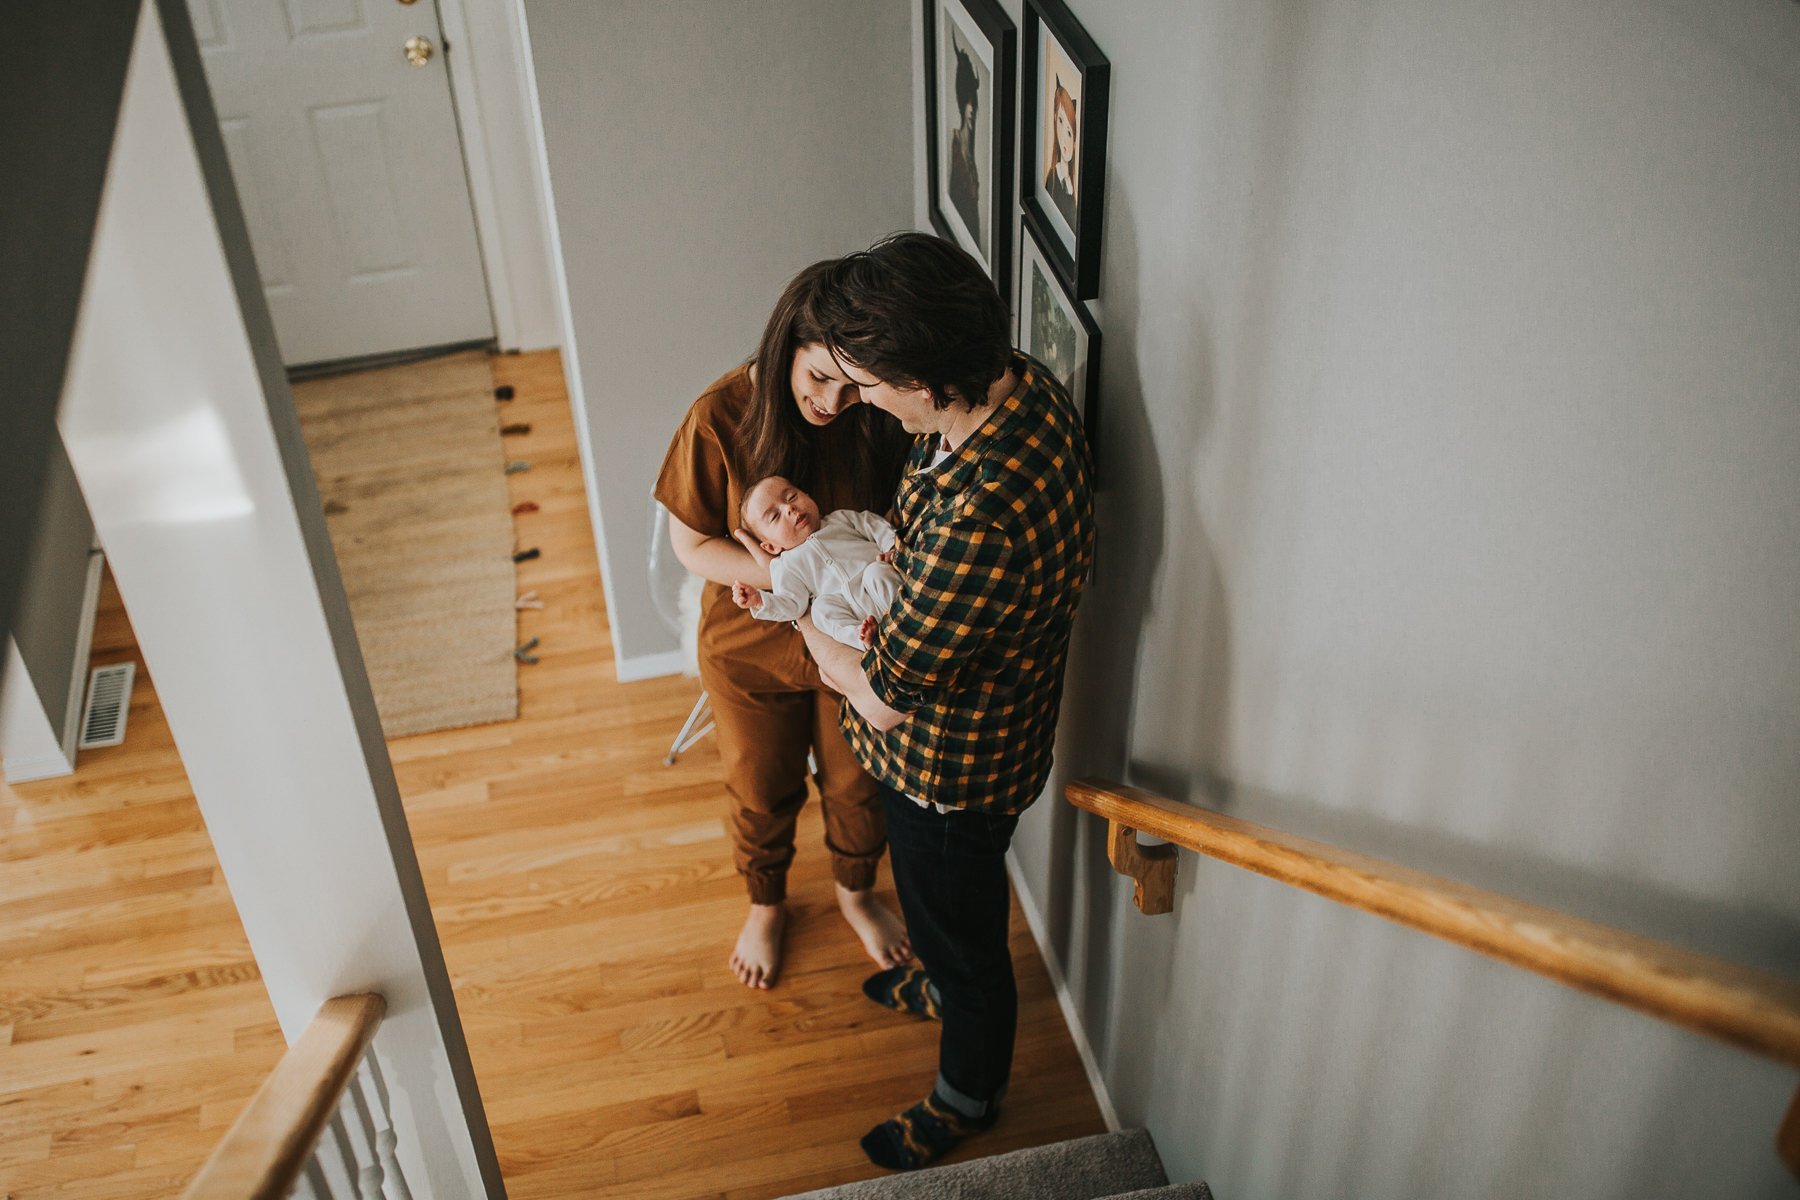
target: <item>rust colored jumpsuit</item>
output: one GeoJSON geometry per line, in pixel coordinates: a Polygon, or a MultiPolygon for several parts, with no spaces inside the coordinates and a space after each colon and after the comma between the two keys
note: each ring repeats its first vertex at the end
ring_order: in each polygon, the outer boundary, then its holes
{"type": "MultiPolygon", "coordinates": [[[[839,697],[826,689],[798,631],[787,624],[757,620],[733,603],[728,587],[708,580],[703,593],[698,649],[701,680],[711,699],[724,772],[735,861],[753,903],[772,904],[784,900],[798,814],[806,798],[807,752],[815,751],[826,841],[836,882],[854,891],[872,888],[885,844],[885,829],[876,785],[856,760],[838,727],[839,697]]],[[[755,481],[742,478],[732,446],[753,398],[748,368],[743,366],[717,381],[691,406],[666,455],[654,494],[676,519],[699,533],[729,539],[737,523],[743,489],[755,481]]],[[[831,446],[850,432],[846,422],[808,431],[818,438],[819,481],[813,492],[823,514],[843,505],[849,498],[847,481],[832,478],[832,463],[850,461],[831,446]]]]}

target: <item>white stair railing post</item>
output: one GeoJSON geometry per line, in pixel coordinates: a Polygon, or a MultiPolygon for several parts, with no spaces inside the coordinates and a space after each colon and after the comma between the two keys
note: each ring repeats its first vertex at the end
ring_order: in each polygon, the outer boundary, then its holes
{"type": "Polygon", "coordinates": [[[386,1200],[412,1200],[412,1195],[397,1155],[397,1136],[390,1117],[390,1102],[384,1077],[375,1054],[371,1050],[366,1052],[356,1077],[351,1084],[352,1089],[360,1092],[374,1120],[376,1148],[384,1171],[384,1193],[386,1200]]]}

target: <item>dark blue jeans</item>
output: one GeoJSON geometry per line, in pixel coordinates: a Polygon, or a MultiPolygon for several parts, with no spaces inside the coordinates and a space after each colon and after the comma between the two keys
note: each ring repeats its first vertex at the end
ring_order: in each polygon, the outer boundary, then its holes
{"type": "Polygon", "coordinates": [[[883,786],[890,866],[913,950],[938,991],[941,1019],[938,1091],[966,1114],[978,1118],[994,1111],[1009,1078],[1017,1024],[1017,994],[1008,938],[1009,891],[1004,859],[1019,818],[956,810],[941,814],[883,786]]]}

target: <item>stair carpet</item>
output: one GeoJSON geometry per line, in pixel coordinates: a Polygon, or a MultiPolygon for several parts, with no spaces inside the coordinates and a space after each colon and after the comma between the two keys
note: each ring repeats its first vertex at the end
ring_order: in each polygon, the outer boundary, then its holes
{"type": "Polygon", "coordinates": [[[1137,1129],[1093,1136],[950,1165],[807,1192],[785,1200],[1213,1200],[1206,1183],[1170,1184],[1148,1131],[1137,1129]]]}

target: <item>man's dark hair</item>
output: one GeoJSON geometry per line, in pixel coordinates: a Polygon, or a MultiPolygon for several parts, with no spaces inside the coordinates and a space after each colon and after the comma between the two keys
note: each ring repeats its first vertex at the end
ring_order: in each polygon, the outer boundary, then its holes
{"type": "Polygon", "coordinates": [[[946,240],[920,233],[891,235],[864,252],[848,255],[832,266],[812,298],[810,317],[829,350],[844,362],[897,386],[929,388],[938,409],[960,399],[971,409],[986,406],[988,387],[1005,373],[1012,351],[1009,314],[990,278],[974,258],[946,240]]]}

